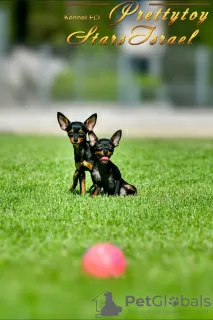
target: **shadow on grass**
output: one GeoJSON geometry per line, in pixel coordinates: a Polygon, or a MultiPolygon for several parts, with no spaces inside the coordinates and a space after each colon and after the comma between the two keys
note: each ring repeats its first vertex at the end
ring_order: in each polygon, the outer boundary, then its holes
{"type": "MultiPolygon", "coordinates": [[[[73,191],[67,190],[67,193],[72,195],[76,195],[80,196],[81,194],[80,195],[80,190],[75,190],[73,191]]],[[[86,195],[91,195],[93,191],[94,186],[93,188],[93,186],[91,187],[86,191],[86,195]]]]}

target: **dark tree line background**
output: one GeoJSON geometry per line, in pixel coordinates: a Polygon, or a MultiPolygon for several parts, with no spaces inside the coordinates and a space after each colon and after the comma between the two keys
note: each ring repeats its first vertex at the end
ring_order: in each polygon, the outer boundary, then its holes
{"type": "MultiPolygon", "coordinates": [[[[93,21],[80,21],[73,23],[74,22],[64,20],[64,15],[68,14],[77,15],[84,15],[97,14],[101,15],[101,22],[98,23],[100,35],[109,35],[116,32],[114,29],[109,27],[109,11],[108,7],[91,7],[87,6],[83,7],[68,7],[64,5],[65,1],[60,0],[56,1],[46,0],[15,0],[11,1],[1,1],[0,6],[8,9],[10,13],[10,22],[11,20],[10,31],[11,39],[12,43],[35,45],[40,44],[44,42],[48,42],[54,45],[66,45],[66,38],[71,32],[80,30],[87,32],[96,23],[93,21]]],[[[202,11],[209,11],[209,16],[201,26],[196,26],[196,20],[192,22],[188,20],[175,22],[174,26],[168,27],[168,35],[171,36],[175,35],[180,36],[190,36],[196,29],[200,29],[200,33],[195,39],[196,42],[211,46],[213,47],[213,38],[211,35],[213,27],[213,21],[212,17],[213,9],[213,4],[210,6],[200,7],[190,7],[190,10],[201,12],[202,11]]],[[[173,11],[179,11],[183,12],[183,7],[172,7],[173,11]]],[[[188,4],[194,0],[187,0],[188,4]]],[[[118,3],[116,0],[114,4],[118,3]]]]}

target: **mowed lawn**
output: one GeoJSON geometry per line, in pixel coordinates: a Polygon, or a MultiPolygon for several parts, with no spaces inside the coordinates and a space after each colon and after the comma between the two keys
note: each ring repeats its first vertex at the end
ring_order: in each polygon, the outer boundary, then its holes
{"type": "MultiPolygon", "coordinates": [[[[73,149],[66,137],[44,137],[1,135],[0,140],[0,304],[0,319],[94,319],[96,314],[96,304],[91,300],[104,291],[111,291],[115,303],[123,308],[122,313],[115,319],[213,319],[213,140],[122,140],[113,157],[113,161],[118,165],[124,178],[138,188],[138,196],[125,198],[103,197],[90,198],[88,194],[83,197],[68,192],[72,175],[74,171],[73,149]],[[82,256],[87,248],[99,242],[110,242],[122,247],[128,261],[127,273],[119,279],[103,280],[92,278],[84,274],[81,267],[82,256]],[[192,298],[210,298],[211,307],[186,307],[174,306],[158,307],[138,306],[134,303],[125,307],[125,296],[132,296],[136,299],[163,295],[192,298]]],[[[87,187],[91,186],[91,178],[87,173],[87,187]]]]}

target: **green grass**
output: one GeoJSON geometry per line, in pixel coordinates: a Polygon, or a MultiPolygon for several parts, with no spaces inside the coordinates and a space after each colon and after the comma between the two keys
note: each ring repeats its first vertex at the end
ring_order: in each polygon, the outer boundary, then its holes
{"type": "MultiPolygon", "coordinates": [[[[138,307],[134,305],[125,308],[125,295],[132,295],[137,298],[158,295],[178,296],[182,294],[189,298],[195,298],[200,296],[209,297],[212,304],[213,282],[213,201],[213,140],[122,140],[112,159],[120,168],[124,178],[138,188],[138,195],[134,197],[119,198],[103,197],[90,198],[88,194],[84,197],[69,194],[68,190],[74,168],[72,147],[66,137],[26,137],[1,135],[0,140],[0,258],[0,319],[95,319],[95,303],[91,300],[103,291],[112,291],[114,301],[124,308],[118,319],[213,319],[213,307],[138,307]],[[128,270],[122,278],[110,280],[95,279],[85,275],[81,269],[81,258],[86,249],[93,244],[107,241],[118,245],[123,249],[128,261],[128,270]]],[[[91,178],[87,174],[87,187],[91,185],[91,178]]]]}

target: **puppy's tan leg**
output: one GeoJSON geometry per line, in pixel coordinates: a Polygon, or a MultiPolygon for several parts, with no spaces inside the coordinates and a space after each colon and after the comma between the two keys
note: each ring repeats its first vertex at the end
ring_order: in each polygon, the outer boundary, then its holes
{"type": "Polygon", "coordinates": [[[72,193],[75,189],[78,183],[79,176],[79,172],[80,171],[76,170],[73,177],[73,183],[70,189],[70,190],[72,193]]]}
{"type": "Polygon", "coordinates": [[[80,193],[81,195],[85,195],[86,191],[86,180],[85,173],[84,171],[80,173],[80,178],[79,176],[80,184],[80,193]]]}

